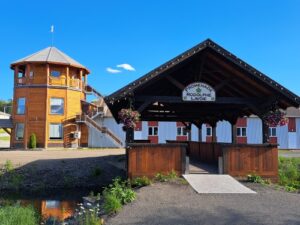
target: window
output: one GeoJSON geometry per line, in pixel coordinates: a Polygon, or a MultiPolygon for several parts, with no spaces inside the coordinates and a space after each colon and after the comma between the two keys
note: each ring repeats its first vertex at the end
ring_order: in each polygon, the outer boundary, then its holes
{"type": "Polygon", "coordinates": [[[24,71],[18,71],[18,78],[22,78],[26,76],[25,75],[24,71]]]}
{"type": "Polygon", "coordinates": [[[17,101],[17,114],[25,114],[25,107],[26,101],[24,97],[22,98],[18,98],[17,101]]]}
{"type": "Polygon", "coordinates": [[[64,99],[62,98],[51,98],[50,101],[50,113],[53,114],[63,115],[64,113],[64,99]]]}
{"type": "Polygon", "coordinates": [[[276,127],[270,127],[269,130],[269,136],[272,137],[276,137],[276,127]]]}
{"type": "Polygon", "coordinates": [[[246,137],[246,127],[237,127],[237,136],[240,137],[246,137]]]}
{"type": "Polygon", "coordinates": [[[187,131],[186,127],[177,127],[177,136],[186,136],[187,135],[187,131]]]}
{"type": "Polygon", "coordinates": [[[149,127],[148,130],[148,135],[151,136],[157,136],[158,134],[158,127],[149,127]]]}
{"type": "Polygon", "coordinates": [[[206,136],[212,136],[212,128],[210,127],[206,127],[206,136]]]}
{"type": "Polygon", "coordinates": [[[23,140],[24,134],[24,123],[16,123],[16,140],[23,140]]]}
{"type": "Polygon", "coordinates": [[[34,73],[35,72],[31,71],[29,73],[29,78],[33,79],[32,78],[34,77],[34,73]]]}
{"type": "Polygon", "coordinates": [[[51,76],[55,77],[59,77],[61,74],[61,72],[60,71],[52,70],[51,72],[51,76]]]}
{"type": "Polygon", "coordinates": [[[62,134],[62,124],[50,124],[50,139],[62,139],[63,135],[62,134]]]}

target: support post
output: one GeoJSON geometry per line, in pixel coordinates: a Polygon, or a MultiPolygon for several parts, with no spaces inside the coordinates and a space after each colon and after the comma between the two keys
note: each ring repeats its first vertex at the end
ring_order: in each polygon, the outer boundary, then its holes
{"type": "Polygon", "coordinates": [[[188,123],[187,127],[186,125],[188,136],[188,141],[191,141],[192,139],[192,135],[191,137],[192,133],[191,131],[192,125],[191,123],[188,123]]]}
{"type": "Polygon", "coordinates": [[[269,128],[268,126],[263,119],[261,119],[262,121],[262,141],[263,145],[265,143],[269,143],[269,128]]]}
{"type": "Polygon", "coordinates": [[[232,139],[231,137],[232,141],[232,144],[236,144],[237,142],[236,133],[237,127],[236,129],[236,124],[234,123],[235,124],[231,124],[231,131],[232,139]]]}
{"type": "Polygon", "coordinates": [[[202,142],[202,124],[200,124],[198,128],[198,141],[201,142],[202,142]]]}
{"type": "Polygon", "coordinates": [[[217,141],[216,128],[216,124],[213,124],[212,129],[212,143],[216,143],[217,141]]]}
{"type": "Polygon", "coordinates": [[[132,128],[127,128],[126,131],[126,148],[129,143],[133,143],[134,139],[134,129],[132,128]]]}

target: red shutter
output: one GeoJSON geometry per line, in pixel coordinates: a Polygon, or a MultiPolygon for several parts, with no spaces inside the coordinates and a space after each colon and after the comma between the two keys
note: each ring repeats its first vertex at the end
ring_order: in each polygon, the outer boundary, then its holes
{"type": "Polygon", "coordinates": [[[296,132],[296,123],[295,118],[288,118],[288,132],[296,132]]]}
{"type": "Polygon", "coordinates": [[[158,121],[148,121],[148,126],[158,126],[158,121]]]}

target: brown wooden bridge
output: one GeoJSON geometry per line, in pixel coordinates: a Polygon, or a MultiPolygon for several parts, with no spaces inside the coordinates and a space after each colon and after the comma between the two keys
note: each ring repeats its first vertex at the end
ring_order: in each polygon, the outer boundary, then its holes
{"type": "Polygon", "coordinates": [[[186,172],[187,156],[192,159],[213,164],[222,164],[221,168],[223,173],[227,173],[236,176],[244,176],[250,173],[255,173],[276,180],[278,172],[277,160],[278,160],[277,146],[269,144],[268,124],[264,116],[271,111],[293,107],[299,107],[300,102],[299,97],[275,81],[209,39],[174,58],[105,98],[107,104],[116,120],[119,121],[118,112],[123,108],[132,108],[140,112],[142,121],[176,121],[185,123],[188,129],[194,124],[201,131],[202,124],[210,124],[212,128],[212,143],[203,143],[200,136],[198,142],[156,144],[140,143],[134,143],[134,133],[132,129],[127,129],[127,140],[128,176],[132,177],[145,175],[152,176],[159,172],[167,172],[173,169],[182,174],[186,172]],[[240,145],[236,143],[236,124],[237,118],[256,114],[262,120],[262,144],[256,145],[240,145]],[[218,143],[216,133],[216,123],[223,120],[231,122],[232,142],[228,144],[218,143]]]}

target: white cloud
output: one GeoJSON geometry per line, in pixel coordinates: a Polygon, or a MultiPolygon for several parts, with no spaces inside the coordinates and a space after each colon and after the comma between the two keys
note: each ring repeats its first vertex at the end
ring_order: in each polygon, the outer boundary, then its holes
{"type": "Polygon", "coordinates": [[[135,68],[133,67],[129,64],[123,63],[125,64],[120,64],[116,66],[119,68],[123,68],[124,70],[131,71],[135,71],[135,68]]]}
{"type": "Polygon", "coordinates": [[[108,67],[107,69],[106,67],[106,71],[109,73],[115,74],[123,72],[121,70],[110,68],[112,67],[108,67]]]}

